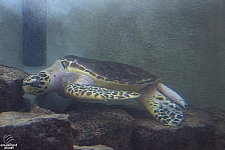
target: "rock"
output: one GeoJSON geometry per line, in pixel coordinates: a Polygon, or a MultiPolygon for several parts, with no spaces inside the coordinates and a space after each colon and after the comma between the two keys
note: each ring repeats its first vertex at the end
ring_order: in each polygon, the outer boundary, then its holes
{"type": "MultiPolygon", "coordinates": [[[[81,103],[76,103],[76,105],[70,107],[69,111],[71,124],[75,145],[90,145],[103,144],[111,147],[116,150],[125,150],[129,149],[138,150],[145,150],[154,149],[164,150],[171,149],[175,150],[204,149],[219,149],[224,142],[224,131],[222,118],[217,119],[222,121],[219,127],[212,118],[216,119],[207,110],[203,109],[188,108],[185,113],[185,121],[179,126],[165,126],[158,122],[145,110],[137,107],[121,106],[115,105],[111,106],[107,106],[103,104],[81,103]],[[218,139],[220,142],[220,146],[218,146],[218,139]]],[[[219,117],[223,117],[225,113],[221,113],[219,117]]]]}
{"type": "Polygon", "coordinates": [[[134,126],[134,119],[128,114],[120,109],[114,109],[107,106],[103,104],[85,103],[78,103],[75,105],[71,106],[67,112],[70,116],[69,119],[71,123],[71,126],[75,144],[83,146],[89,145],[93,145],[102,144],[111,147],[116,150],[127,150],[131,149],[130,140],[130,136],[134,126]]]}
{"type": "Polygon", "coordinates": [[[217,143],[218,147],[219,148],[216,148],[220,150],[225,149],[225,119],[224,115],[225,117],[225,112],[224,110],[220,110],[213,108],[209,108],[205,110],[210,114],[215,126],[215,130],[217,143]]]}
{"type": "Polygon", "coordinates": [[[88,146],[79,146],[75,145],[73,146],[74,150],[113,150],[113,148],[108,147],[104,145],[100,145],[88,146]]]}
{"type": "Polygon", "coordinates": [[[13,110],[17,111],[21,109],[22,108],[26,107],[26,104],[23,98],[22,81],[25,77],[29,75],[28,73],[23,72],[23,71],[13,67],[11,67],[0,65],[0,112],[13,110]]]}
{"type": "Polygon", "coordinates": [[[54,112],[46,109],[41,108],[35,104],[30,108],[29,112],[31,113],[44,114],[56,114],[54,112]]]}
{"type": "Polygon", "coordinates": [[[158,150],[167,150],[169,149],[174,150],[178,150],[203,149],[208,150],[212,149],[216,149],[217,144],[216,137],[215,128],[212,120],[210,116],[205,110],[201,109],[191,109],[189,108],[186,113],[186,118],[182,125],[173,127],[164,126],[148,117],[143,117],[144,113],[133,116],[135,119],[135,126],[131,136],[131,140],[132,148],[136,150],[147,150],[151,149],[158,150]]]}
{"type": "Polygon", "coordinates": [[[8,144],[14,144],[14,149],[27,149],[40,150],[44,149],[65,150],[73,150],[73,138],[71,132],[70,123],[68,120],[68,114],[54,114],[38,113],[16,112],[10,112],[4,112],[0,113],[0,138],[7,137],[11,137],[11,143],[9,138],[4,141],[0,142],[1,147],[8,142],[8,144]]]}
{"type": "Polygon", "coordinates": [[[176,150],[203,149],[205,150],[224,149],[225,133],[224,124],[225,120],[224,118],[225,112],[211,109],[199,109],[189,108],[185,113],[185,121],[179,126],[169,127],[171,126],[163,126],[152,117],[147,111],[143,109],[124,106],[108,106],[103,104],[83,103],[77,103],[71,106],[67,111],[70,116],[63,114],[55,114],[54,112],[40,108],[37,106],[32,107],[29,113],[15,112],[6,112],[0,113],[0,137],[12,135],[15,140],[10,144],[17,144],[18,149],[56,149],[105,150],[111,149],[120,150],[142,150],[155,149],[164,150],[171,149],[176,150]]]}

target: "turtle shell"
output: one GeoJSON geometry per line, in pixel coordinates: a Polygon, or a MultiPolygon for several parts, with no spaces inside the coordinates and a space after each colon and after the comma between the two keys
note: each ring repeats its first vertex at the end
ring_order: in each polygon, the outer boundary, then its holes
{"type": "Polygon", "coordinates": [[[158,81],[158,77],[148,72],[143,70],[140,68],[120,63],[109,61],[103,61],[88,59],[72,55],[68,55],[61,59],[60,60],[62,65],[64,69],[68,71],[73,72],[84,74],[88,76],[94,80],[96,84],[103,87],[116,89],[125,90],[134,90],[136,91],[145,86],[149,84],[152,84],[158,81]]]}

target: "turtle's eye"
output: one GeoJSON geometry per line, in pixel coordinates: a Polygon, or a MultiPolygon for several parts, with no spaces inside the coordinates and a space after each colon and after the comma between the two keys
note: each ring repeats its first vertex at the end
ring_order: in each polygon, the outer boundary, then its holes
{"type": "Polygon", "coordinates": [[[30,84],[31,87],[37,87],[39,84],[39,79],[34,79],[30,84]]]}
{"type": "Polygon", "coordinates": [[[24,80],[23,84],[24,86],[28,85],[32,87],[37,87],[39,85],[40,81],[40,77],[37,75],[32,75],[30,76],[26,79],[24,80]]]}

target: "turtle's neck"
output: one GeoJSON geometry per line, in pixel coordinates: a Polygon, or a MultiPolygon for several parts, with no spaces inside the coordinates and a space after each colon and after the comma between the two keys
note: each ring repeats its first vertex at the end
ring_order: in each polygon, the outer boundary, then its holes
{"type": "Polygon", "coordinates": [[[57,60],[51,67],[47,68],[44,70],[42,71],[45,71],[49,76],[51,80],[51,85],[49,85],[49,92],[56,92],[60,89],[58,88],[61,88],[62,80],[63,69],[61,64],[60,61],[57,60]]]}

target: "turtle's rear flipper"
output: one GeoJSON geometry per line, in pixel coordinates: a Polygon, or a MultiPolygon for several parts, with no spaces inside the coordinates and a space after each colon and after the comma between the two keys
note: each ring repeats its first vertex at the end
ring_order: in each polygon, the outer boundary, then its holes
{"type": "Polygon", "coordinates": [[[184,119],[183,113],[178,105],[168,99],[155,89],[154,85],[150,85],[144,88],[140,91],[142,95],[141,97],[137,99],[158,121],[165,125],[176,126],[176,125],[180,125],[181,123],[184,119]]]}
{"type": "Polygon", "coordinates": [[[91,85],[87,85],[73,84],[69,84],[65,89],[65,93],[77,98],[87,99],[100,100],[120,100],[131,99],[140,97],[140,94],[135,92],[123,91],[112,90],[91,85]]]}
{"type": "Polygon", "coordinates": [[[175,102],[175,103],[180,105],[184,108],[188,107],[187,106],[187,103],[180,95],[170,88],[165,85],[161,83],[157,82],[156,84],[155,82],[155,85],[158,91],[164,95],[172,101],[175,102]]]}

